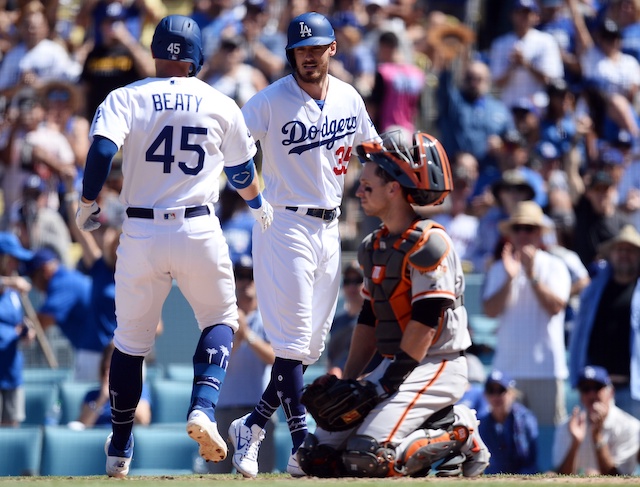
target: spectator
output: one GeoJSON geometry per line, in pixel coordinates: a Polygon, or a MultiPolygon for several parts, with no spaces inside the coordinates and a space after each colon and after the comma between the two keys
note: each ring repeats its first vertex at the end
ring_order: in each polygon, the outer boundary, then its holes
{"type": "Polygon", "coordinates": [[[640,62],[640,6],[636,0],[621,0],[613,2],[606,2],[603,9],[602,15],[615,21],[618,25],[622,33],[622,51],[632,56],[640,62]]]}
{"type": "MultiPolygon", "coordinates": [[[[476,416],[480,418],[489,412],[489,406],[484,393],[484,384],[486,380],[485,366],[476,354],[470,353],[468,348],[466,354],[468,371],[467,376],[469,384],[463,396],[457,403],[468,406],[467,407],[476,411],[476,416]]],[[[472,343],[473,341],[473,333],[472,335],[472,343]]]]}
{"type": "Polygon", "coordinates": [[[480,423],[479,428],[480,434],[491,454],[491,461],[484,473],[488,474],[533,474],[538,472],[537,461],[537,454],[538,426],[536,417],[532,412],[518,401],[518,392],[516,388],[516,382],[504,373],[498,370],[493,370],[489,375],[485,383],[484,392],[489,404],[489,412],[482,416],[478,416],[480,423]]]}
{"type": "Polygon", "coordinates": [[[539,96],[544,95],[545,85],[552,79],[564,77],[564,72],[560,50],[556,41],[550,34],[540,31],[534,28],[539,18],[539,7],[536,0],[513,0],[511,13],[512,31],[496,39],[492,42],[489,56],[491,71],[495,86],[499,89],[502,101],[509,107],[515,104],[520,98],[527,97],[539,107],[539,96]]]}
{"type": "Polygon", "coordinates": [[[590,365],[581,369],[577,378],[577,386],[580,393],[580,400],[583,410],[576,406],[567,422],[556,429],[553,448],[553,461],[556,471],[561,474],[600,475],[633,475],[638,464],[638,454],[640,446],[640,421],[617,407],[613,399],[614,391],[609,375],[603,367],[590,365]]]}
{"type": "Polygon", "coordinates": [[[460,152],[468,152],[475,156],[482,170],[489,166],[494,166],[498,164],[494,153],[500,145],[500,135],[514,128],[512,115],[506,105],[491,94],[491,75],[487,65],[479,61],[472,61],[465,67],[461,86],[457,87],[454,82],[455,76],[450,65],[440,73],[438,88],[438,118],[437,123],[442,143],[453,156],[460,152]]]}
{"type": "Polygon", "coordinates": [[[243,256],[252,256],[252,230],[255,220],[242,197],[238,193],[230,184],[227,184],[220,194],[219,205],[219,213],[220,224],[226,241],[228,245],[231,261],[235,264],[243,256]]]}
{"type": "MultiPolygon", "coordinates": [[[[109,395],[109,376],[111,359],[114,349],[113,341],[104,349],[99,367],[100,386],[87,392],[83,400],[79,418],[71,427],[75,429],[81,429],[90,428],[97,426],[109,427],[111,424],[111,413],[109,395]]],[[[134,415],[134,423],[145,426],[149,425],[152,419],[151,394],[148,384],[144,382],[142,388],[142,394],[134,415]]]]}
{"type": "Polygon", "coordinates": [[[529,150],[533,149],[540,138],[540,109],[527,97],[522,97],[514,102],[510,107],[513,116],[515,128],[523,137],[529,150]]]}
{"type": "MultiPolygon", "coordinates": [[[[226,387],[222,389],[216,409],[216,420],[220,429],[226,431],[233,420],[250,412],[260,397],[269,380],[272,365],[275,359],[275,355],[264,331],[262,319],[259,309],[253,277],[253,263],[250,255],[243,255],[234,265],[237,301],[240,317],[238,330],[234,336],[234,341],[225,381],[226,387]]],[[[259,472],[271,472],[275,465],[275,440],[273,434],[267,434],[262,443],[262,450],[259,459],[259,472]]],[[[231,473],[233,469],[231,458],[227,458],[219,463],[207,462],[208,473],[231,473]]],[[[274,421],[270,420],[266,427],[267,433],[273,433],[274,421]]]]}
{"type": "Polygon", "coordinates": [[[518,204],[508,220],[501,222],[500,229],[507,239],[503,247],[500,259],[492,264],[485,278],[483,294],[483,311],[487,316],[498,318],[499,324],[493,368],[508,372],[516,380],[523,395],[523,402],[535,415],[540,424],[549,425],[561,423],[566,417],[564,381],[568,376],[565,356],[564,333],[565,308],[569,298],[571,285],[569,273],[563,261],[543,250],[542,237],[546,229],[542,209],[533,201],[525,201],[518,204]]]}
{"type": "Polygon", "coordinates": [[[85,91],[86,100],[85,113],[92,118],[98,106],[112,90],[143,78],[155,75],[155,70],[150,52],[140,44],[135,36],[131,34],[123,22],[127,15],[125,8],[119,2],[109,3],[99,24],[103,42],[96,43],[85,60],[80,80],[85,91]]]}
{"type": "Polygon", "coordinates": [[[577,385],[580,372],[587,365],[598,365],[608,370],[615,389],[615,397],[617,406],[639,418],[640,416],[640,317],[636,308],[640,303],[635,302],[638,291],[637,281],[640,274],[640,234],[633,226],[627,225],[617,235],[600,245],[599,252],[604,259],[591,283],[580,296],[580,311],[575,322],[569,346],[569,363],[572,386],[577,385]]]}
{"type": "Polygon", "coordinates": [[[11,426],[16,427],[25,420],[25,410],[24,391],[22,387],[23,355],[19,347],[21,341],[31,341],[36,337],[33,329],[25,318],[21,302],[20,294],[29,291],[31,287],[28,281],[16,275],[19,262],[29,260],[32,256],[32,252],[22,247],[15,235],[7,232],[0,232],[0,426],[11,426]]]}
{"type": "Polygon", "coordinates": [[[378,55],[378,62],[373,89],[367,100],[367,107],[373,121],[379,131],[385,131],[394,126],[401,126],[412,133],[415,132],[425,80],[424,72],[420,68],[404,59],[401,53],[399,37],[394,33],[389,31],[381,34],[379,38],[378,55]]]}
{"type": "Polygon", "coordinates": [[[49,39],[50,32],[43,4],[37,0],[27,2],[22,8],[17,26],[20,36],[20,40],[17,45],[10,50],[2,60],[0,67],[0,92],[14,93],[22,84],[38,88],[48,81],[61,80],[76,81],[80,73],[80,66],[73,60],[63,46],[49,39]]]}
{"type": "Polygon", "coordinates": [[[11,231],[17,234],[23,246],[31,250],[38,250],[44,248],[51,248],[66,266],[72,266],[71,251],[72,238],[69,229],[60,212],[52,208],[48,204],[49,194],[43,180],[36,174],[31,174],[26,180],[23,186],[22,198],[16,202],[11,209],[9,218],[11,231]]]}
{"type": "Polygon", "coordinates": [[[66,268],[60,261],[59,257],[50,248],[44,248],[35,252],[34,256],[27,264],[27,272],[35,288],[44,294],[44,300],[37,312],[38,319],[44,329],[56,324],[72,345],[74,353],[74,381],[99,381],[97,376],[102,353],[112,338],[113,330],[106,329],[96,320],[91,299],[92,282],[89,276],[84,275],[79,271],[66,268]]]}
{"type": "Polygon", "coordinates": [[[246,62],[246,55],[242,39],[235,37],[221,39],[218,50],[205,63],[198,77],[224,94],[235,100],[239,107],[243,106],[251,97],[268,85],[268,81],[262,71],[246,62]]]}
{"type": "Polygon", "coordinates": [[[628,223],[628,219],[617,206],[617,195],[613,180],[607,172],[598,170],[595,174],[590,175],[585,192],[579,199],[575,207],[576,224],[573,239],[573,248],[578,254],[580,258],[591,274],[594,272],[596,263],[598,259],[598,245],[612,238],[618,234],[624,225],[628,223]]]}

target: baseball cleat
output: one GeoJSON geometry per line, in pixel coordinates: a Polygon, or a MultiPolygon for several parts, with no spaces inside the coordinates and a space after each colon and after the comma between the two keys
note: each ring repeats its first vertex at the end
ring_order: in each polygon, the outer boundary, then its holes
{"type": "Polygon", "coordinates": [[[244,416],[233,421],[228,429],[229,440],[233,447],[235,452],[232,458],[232,464],[244,477],[255,478],[258,472],[258,454],[260,445],[266,434],[265,430],[256,424],[249,427],[245,425],[245,421],[249,414],[244,416]]]}
{"type": "Polygon", "coordinates": [[[481,475],[489,464],[491,454],[480,436],[478,429],[478,422],[475,411],[463,405],[456,405],[454,408],[454,413],[469,430],[469,439],[466,444],[462,447],[461,452],[465,454],[466,458],[462,465],[462,473],[464,477],[475,477],[481,475]]]}
{"type": "Polygon", "coordinates": [[[111,441],[113,433],[110,433],[106,441],[104,449],[107,456],[106,463],[106,472],[109,477],[124,478],[128,475],[130,466],[133,456],[133,452],[134,442],[133,435],[131,435],[128,443],[128,447],[123,451],[118,450],[112,446],[111,441]]]}
{"type": "Polygon", "coordinates": [[[208,416],[203,412],[196,409],[189,414],[186,428],[188,435],[200,445],[199,452],[200,456],[207,461],[218,462],[226,458],[228,449],[225,442],[218,432],[216,422],[210,420],[208,416]]]}
{"type": "Polygon", "coordinates": [[[289,458],[286,470],[288,474],[289,474],[293,477],[302,477],[306,476],[306,474],[299,465],[297,457],[297,452],[292,454],[289,458]]]}

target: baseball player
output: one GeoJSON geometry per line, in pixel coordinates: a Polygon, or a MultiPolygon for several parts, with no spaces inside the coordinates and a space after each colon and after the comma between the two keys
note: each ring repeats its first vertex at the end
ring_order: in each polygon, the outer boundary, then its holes
{"type": "Polygon", "coordinates": [[[194,384],[187,422],[187,432],[200,446],[200,454],[205,460],[220,461],[226,457],[227,447],[216,427],[214,410],[225,374],[238,317],[231,260],[213,205],[218,199],[219,178],[223,170],[254,213],[263,231],[272,223],[272,208],[260,193],[253,161],[256,147],[235,102],[195,77],[203,62],[200,30],[193,20],[177,14],[161,19],[152,38],[151,48],[158,77],[145,79],[112,91],[97,110],[91,128],[92,143],[87,157],[82,196],[76,216],[78,228],[91,231],[98,227],[99,207],[96,200],[109,172],[112,158],[119,148],[123,148],[123,184],[120,199],[127,209],[117,252],[115,301],[117,321],[114,339],[115,346],[110,369],[110,394],[113,434],[106,440],[107,474],[114,477],[126,477],[133,454],[133,414],[141,394],[143,360],[152,347],[163,304],[175,280],[194,311],[201,333],[193,358],[194,384]]]}
{"type": "Polygon", "coordinates": [[[298,451],[299,466],[309,475],[379,477],[398,475],[423,476],[436,461],[443,461],[437,470],[440,475],[478,476],[486,468],[490,455],[476,430],[477,420],[474,412],[465,406],[453,406],[462,397],[467,385],[467,365],[464,352],[471,344],[467,323],[467,313],[463,303],[464,277],[461,265],[450,238],[441,226],[430,220],[420,218],[412,205],[427,206],[440,204],[452,188],[451,173],[447,156],[441,144],[427,133],[416,133],[408,143],[397,131],[381,134],[382,142],[368,141],[357,147],[357,153],[364,166],[356,194],[366,215],[380,217],[382,225],[364,239],[358,250],[358,261],[363,269],[365,301],[354,332],[342,378],[354,380],[360,376],[376,350],[386,358],[367,378],[365,390],[375,390],[378,403],[357,427],[336,432],[319,429],[308,436],[298,451]]]}
{"type": "Polygon", "coordinates": [[[377,135],[361,97],[353,87],[328,74],[329,61],[337,49],[334,31],[329,21],[320,14],[311,11],[294,18],[288,26],[286,53],[294,74],[285,76],[257,94],[243,106],[242,112],[253,137],[260,142],[263,153],[262,173],[265,185],[264,196],[274,205],[273,225],[265,232],[253,231],[254,274],[258,298],[265,329],[276,355],[270,382],[253,412],[233,422],[229,429],[229,438],[235,450],[232,461],[237,470],[247,477],[256,477],[258,469],[257,455],[266,422],[282,403],[294,446],[286,470],[293,475],[303,475],[294,454],[306,435],[306,412],[300,401],[304,368],[318,360],[323,349],[337,303],[341,272],[341,249],[338,220],[346,175],[354,146],[377,135]]]}

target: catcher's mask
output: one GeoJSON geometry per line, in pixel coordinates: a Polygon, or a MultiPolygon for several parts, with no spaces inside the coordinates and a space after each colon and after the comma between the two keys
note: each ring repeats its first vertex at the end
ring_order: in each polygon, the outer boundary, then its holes
{"type": "Polygon", "coordinates": [[[404,139],[402,130],[394,130],[382,134],[378,138],[366,141],[357,146],[357,153],[361,163],[372,162],[377,164],[396,181],[407,190],[408,201],[419,206],[438,205],[442,203],[447,195],[453,188],[453,184],[450,166],[447,155],[441,143],[435,138],[427,133],[417,132],[413,135],[412,145],[408,145],[404,139]]]}

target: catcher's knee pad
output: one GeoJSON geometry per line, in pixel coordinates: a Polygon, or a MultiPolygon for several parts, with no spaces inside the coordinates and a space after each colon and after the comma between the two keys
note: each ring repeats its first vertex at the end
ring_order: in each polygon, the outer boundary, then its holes
{"type": "Polygon", "coordinates": [[[421,429],[414,432],[404,439],[397,448],[398,461],[396,467],[397,471],[406,476],[420,476],[425,474],[434,463],[459,452],[468,440],[469,432],[465,426],[457,425],[445,430],[421,429]]]}
{"type": "Polygon", "coordinates": [[[345,452],[342,455],[343,463],[348,475],[359,477],[385,477],[394,475],[395,453],[395,449],[382,446],[372,437],[364,435],[356,435],[348,439],[345,452]]]}
{"type": "Polygon", "coordinates": [[[436,429],[448,430],[454,423],[456,418],[454,412],[454,406],[450,405],[432,414],[421,426],[421,428],[425,429],[429,429],[438,430],[436,429]]]}
{"type": "Polygon", "coordinates": [[[341,477],[345,474],[342,464],[340,452],[327,445],[322,445],[318,443],[318,438],[309,432],[297,452],[297,456],[300,468],[308,475],[322,478],[341,477]]]}

